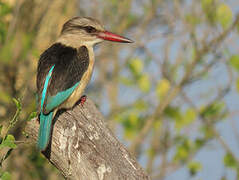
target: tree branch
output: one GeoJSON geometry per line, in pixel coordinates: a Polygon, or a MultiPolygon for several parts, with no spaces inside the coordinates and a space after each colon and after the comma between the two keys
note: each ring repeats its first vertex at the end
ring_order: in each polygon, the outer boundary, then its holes
{"type": "MultiPolygon", "coordinates": [[[[121,143],[116,138],[106,125],[102,114],[98,111],[93,102],[88,98],[83,107],[80,105],[75,106],[73,109],[57,113],[53,127],[52,139],[48,148],[43,154],[54,166],[60,170],[65,178],[75,180],[82,179],[95,180],[132,179],[149,179],[149,177],[121,143]]],[[[26,125],[26,133],[28,133],[31,140],[36,141],[38,136],[39,123],[38,123],[37,119],[33,119],[26,125]]]]}

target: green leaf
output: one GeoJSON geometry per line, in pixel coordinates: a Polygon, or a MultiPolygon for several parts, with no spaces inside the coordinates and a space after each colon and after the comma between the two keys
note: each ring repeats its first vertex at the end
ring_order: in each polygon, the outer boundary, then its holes
{"type": "Polygon", "coordinates": [[[175,154],[174,159],[176,161],[185,162],[187,159],[189,155],[190,151],[192,148],[192,142],[190,140],[186,139],[185,139],[182,144],[178,146],[175,154]]]}
{"type": "Polygon", "coordinates": [[[156,88],[156,93],[157,95],[160,99],[164,97],[168,92],[170,88],[170,83],[167,79],[163,79],[159,81],[156,88]]]}
{"type": "Polygon", "coordinates": [[[185,121],[184,119],[184,121],[187,125],[192,123],[192,121],[193,123],[196,118],[196,114],[195,111],[191,108],[187,109],[187,110],[184,116],[185,121]]]}
{"type": "Polygon", "coordinates": [[[126,139],[133,139],[134,138],[136,134],[136,130],[133,129],[128,127],[125,127],[124,131],[124,135],[126,139]]]}
{"type": "Polygon", "coordinates": [[[17,108],[17,109],[21,110],[22,108],[20,101],[14,98],[13,99],[13,100],[17,108]]]}
{"type": "Polygon", "coordinates": [[[13,135],[9,134],[9,136],[8,134],[5,140],[11,141],[15,141],[15,139],[13,135]]]}
{"type": "Polygon", "coordinates": [[[8,4],[1,2],[0,3],[0,17],[2,17],[8,14],[12,11],[12,9],[8,4]]]}
{"type": "Polygon", "coordinates": [[[127,139],[131,139],[135,137],[136,136],[138,131],[140,128],[141,122],[142,122],[140,118],[140,115],[138,111],[131,111],[133,110],[129,111],[129,113],[123,114],[122,115],[117,117],[122,123],[124,128],[124,135],[127,139]]]}
{"type": "Polygon", "coordinates": [[[6,171],[6,172],[3,173],[1,177],[1,180],[11,180],[11,174],[10,173],[6,171]]]}
{"type": "Polygon", "coordinates": [[[202,108],[201,112],[201,116],[205,117],[206,118],[210,118],[214,116],[219,115],[220,111],[221,113],[224,107],[225,106],[223,102],[216,102],[204,108],[202,108]]]}
{"type": "Polygon", "coordinates": [[[234,158],[231,153],[227,153],[224,157],[224,162],[225,166],[229,167],[230,168],[236,169],[238,166],[237,162],[234,158]]]}
{"type": "Polygon", "coordinates": [[[168,106],[165,110],[164,112],[166,116],[171,118],[175,120],[183,118],[182,117],[182,113],[180,112],[180,108],[178,107],[168,106]]]}
{"type": "Polygon", "coordinates": [[[220,4],[217,8],[216,13],[217,21],[221,24],[223,28],[227,28],[232,22],[232,17],[233,17],[231,9],[227,4],[224,3],[220,4]]]}
{"type": "Polygon", "coordinates": [[[141,59],[137,58],[133,59],[129,62],[129,67],[132,73],[136,76],[137,76],[142,73],[143,67],[143,63],[141,59]]]}
{"type": "Polygon", "coordinates": [[[15,141],[15,140],[14,136],[9,134],[8,136],[7,134],[7,136],[2,142],[0,145],[0,148],[7,147],[11,148],[15,148],[18,146],[14,143],[15,141]]]}
{"type": "Polygon", "coordinates": [[[229,61],[231,66],[236,70],[239,71],[239,55],[232,55],[229,61]]]}
{"type": "Polygon", "coordinates": [[[132,126],[136,126],[138,123],[139,117],[138,119],[138,114],[137,114],[133,112],[129,114],[129,118],[128,116],[130,122],[132,126]]]}
{"type": "Polygon", "coordinates": [[[212,24],[214,24],[216,16],[215,8],[217,7],[218,1],[219,0],[201,0],[201,5],[204,12],[208,21],[212,24]]]}
{"type": "Polygon", "coordinates": [[[195,121],[196,117],[196,114],[194,110],[190,108],[188,109],[187,110],[184,115],[181,115],[179,119],[176,119],[175,123],[175,127],[178,131],[182,129],[182,128],[187,126],[191,124],[195,121]]]}
{"type": "Polygon", "coordinates": [[[37,117],[37,112],[31,112],[31,113],[27,119],[27,121],[29,121],[36,117],[37,117]]]}
{"type": "Polygon", "coordinates": [[[174,158],[175,160],[184,161],[185,161],[189,154],[188,150],[185,148],[181,146],[181,148],[180,146],[177,150],[177,152],[174,158]]]}
{"type": "Polygon", "coordinates": [[[140,77],[138,81],[138,85],[141,90],[146,93],[147,92],[150,90],[151,86],[150,80],[148,75],[146,74],[145,74],[141,76],[140,77]]]}
{"type": "Polygon", "coordinates": [[[206,140],[202,138],[197,138],[195,141],[195,149],[198,150],[206,143],[206,140]]]}
{"type": "Polygon", "coordinates": [[[192,163],[191,161],[188,165],[188,168],[190,172],[190,175],[193,176],[199,171],[202,169],[202,166],[200,162],[194,161],[192,163]]]}

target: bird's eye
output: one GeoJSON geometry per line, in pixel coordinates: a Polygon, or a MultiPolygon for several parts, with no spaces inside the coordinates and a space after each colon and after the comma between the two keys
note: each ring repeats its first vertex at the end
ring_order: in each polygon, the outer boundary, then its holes
{"type": "Polygon", "coordinates": [[[87,33],[95,33],[97,31],[94,27],[90,26],[87,26],[83,29],[85,29],[87,33]]]}

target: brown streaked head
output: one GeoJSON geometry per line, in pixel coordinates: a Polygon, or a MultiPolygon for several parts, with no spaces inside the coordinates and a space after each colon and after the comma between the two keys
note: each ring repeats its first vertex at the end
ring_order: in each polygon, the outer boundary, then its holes
{"type": "Polygon", "coordinates": [[[65,23],[63,26],[60,37],[58,41],[68,45],[76,46],[81,45],[89,45],[93,46],[95,44],[103,41],[104,40],[117,42],[126,43],[132,43],[133,41],[129,39],[110,32],[105,30],[104,28],[98,20],[92,18],[86,17],[74,17],[65,23]]]}

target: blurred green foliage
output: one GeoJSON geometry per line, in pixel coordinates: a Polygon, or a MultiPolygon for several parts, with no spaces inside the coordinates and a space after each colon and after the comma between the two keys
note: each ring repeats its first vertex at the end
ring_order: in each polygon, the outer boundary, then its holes
{"type": "Polygon", "coordinates": [[[7,3],[1,2],[0,3],[0,41],[2,45],[5,42],[7,33],[8,24],[4,22],[4,17],[10,14],[11,14],[12,10],[12,9],[7,3]]]}
{"type": "Polygon", "coordinates": [[[232,17],[233,17],[231,9],[227,4],[226,4],[223,3],[219,5],[217,9],[216,15],[217,17],[217,21],[221,24],[223,28],[225,28],[229,27],[229,26],[232,22],[232,17]]]}
{"type": "Polygon", "coordinates": [[[223,28],[227,28],[232,22],[233,15],[231,10],[230,6],[229,6],[225,3],[223,3],[218,0],[203,0],[201,1],[202,7],[203,9],[209,22],[212,24],[219,23],[223,28]]]}
{"type": "Polygon", "coordinates": [[[4,162],[9,157],[13,150],[13,149],[17,148],[17,145],[15,143],[15,137],[11,134],[9,134],[9,132],[14,126],[18,120],[22,109],[21,103],[18,100],[14,99],[12,100],[15,102],[17,109],[17,110],[14,116],[10,121],[4,133],[3,134],[2,130],[4,126],[2,125],[0,125],[0,150],[1,154],[0,159],[0,178],[3,179],[11,179],[11,175],[9,172],[1,170],[4,162]]]}
{"type": "Polygon", "coordinates": [[[170,88],[170,82],[166,79],[161,79],[158,83],[156,89],[156,93],[160,100],[161,99],[168,93],[168,92],[170,88]]]}
{"type": "Polygon", "coordinates": [[[200,162],[194,161],[193,161],[189,163],[188,166],[191,176],[194,176],[198,171],[202,170],[202,166],[200,162]]]}
{"type": "MultiPolygon", "coordinates": [[[[61,179],[60,173],[52,166],[48,164],[46,159],[32,146],[20,145],[15,142],[24,138],[22,134],[25,122],[37,116],[35,101],[35,77],[37,61],[42,51],[48,47],[58,36],[62,24],[68,19],[77,14],[98,17],[108,29],[120,34],[129,33],[135,41],[134,45],[125,47],[105,43],[98,52],[97,57],[105,61],[97,61],[96,67],[99,75],[95,78],[93,87],[86,92],[100,104],[104,101],[106,93],[109,106],[108,111],[105,115],[112,127],[118,131],[118,126],[122,127],[124,141],[134,144],[142,132],[147,132],[132,152],[137,158],[146,158],[144,165],[151,176],[159,173],[161,180],[180,168],[187,168],[190,176],[195,176],[200,172],[204,170],[201,162],[194,159],[195,155],[212,141],[218,139],[216,125],[222,123],[224,119],[228,119],[230,111],[225,103],[224,94],[212,100],[211,99],[225,87],[219,87],[216,81],[210,81],[210,85],[197,88],[195,97],[190,96],[194,82],[208,82],[211,77],[216,78],[210,73],[216,64],[220,63],[225,65],[232,73],[235,78],[228,77],[233,80],[228,88],[231,90],[234,85],[239,93],[239,54],[222,38],[216,41],[216,45],[206,46],[208,42],[230,28],[237,17],[229,3],[221,0],[183,1],[166,1],[154,0],[138,1],[128,0],[116,1],[108,0],[103,2],[79,0],[80,4],[91,5],[78,7],[73,3],[79,1],[37,0],[25,0],[21,1],[0,1],[0,124],[1,138],[0,151],[4,150],[3,157],[1,154],[1,179],[61,179]],[[181,85],[182,76],[188,72],[189,78],[181,85]],[[148,122],[152,122],[148,132],[144,128],[148,126],[148,122]],[[121,89],[127,90],[122,98],[121,89]],[[161,172],[165,169],[174,169],[171,171],[161,172]],[[14,162],[20,161],[21,166],[14,162]],[[166,31],[164,36],[160,31],[166,31]],[[224,62],[220,58],[229,60],[224,62]],[[13,103],[11,98],[16,98],[13,103]],[[174,96],[173,92],[179,93],[174,96]],[[157,165],[159,159],[161,164],[157,165]]],[[[225,149],[224,162],[225,168],[238,172],[238,161],[232,153],[225,149]]],[[[239,30],[239,24],[237,26],[237,37],[239,30]]]]}
{"type": "Polygon", "coordinates": [[[231,56],[229,61],[231,65],[235,70],[239,72],[239,55],[233,55],[231,56]]]}

